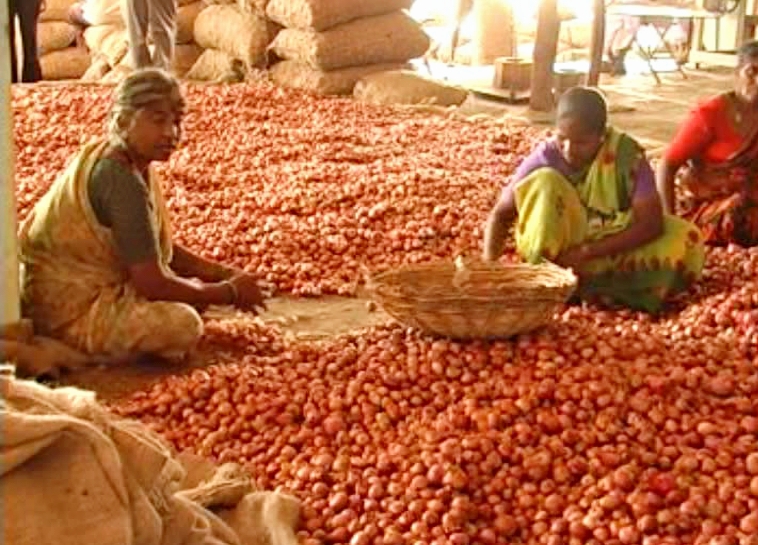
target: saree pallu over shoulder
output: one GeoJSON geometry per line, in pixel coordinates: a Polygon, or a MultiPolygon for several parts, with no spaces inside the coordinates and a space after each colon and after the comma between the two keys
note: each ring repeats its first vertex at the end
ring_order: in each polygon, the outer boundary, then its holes
{"type": "Polygon", "coordinates": [[[742,146],[724,162],[717,164],[708,164],[701,161],[692,161],[683,168],[679,181],[684,193],[682,216],[699,226],[703,232],[707,242],[718,245],[724,245],[734,242],[746,246],[758,245],[758,125],[745,138],[742,146]]]}
{"type": "Polygon", "coordinates": [[[609,127],[604,142],[583,179],[574,184],[580,200],[587,212],[588,232],[586,237],[590,240],[596,240],[625,229],[631,221],[631,196],[634,190],[634,180],[635,168],[644,157],[644,152],[636,141],[624,133],[609,127]]]}
{"type": "MultiPolygon", "coordinates": [[[[88,182],[94,167],[109,146],[107,142],[97,141],[85,144],[48,191],[38,202],[20,228],[20,261],[23,267],[22,286],[25,313],[43,333],[66,340],[66,331],[89,316],[118,315],[120,305],[137,298],[127,280],[127,275],[116,254],[111,231],[99,223],[91,206],[88,194],[88,182]]],[[[147,180],[152,211],[151,218],[158,238],[159,258],[162,265],[167,268],[172,256],[170,225],[164,197],[157,177],[151,173],[147,180]]],[[[85,342],[80,339],[75,344],[79,348],[93,353],[99,344],[95,339],[85,342]]]]}
{"type": "Polygon", "coordinates": [[[589,210],[601,215],[612,216],[631,207],[631,198],[634,188],[634,170],[640,160],[644,158],[644,152],[640,145],[632,138],[626,134],[613,128],[609,128],[603,144],[583,180],[576,184],[577,191],[582,202],[589,210]]]}

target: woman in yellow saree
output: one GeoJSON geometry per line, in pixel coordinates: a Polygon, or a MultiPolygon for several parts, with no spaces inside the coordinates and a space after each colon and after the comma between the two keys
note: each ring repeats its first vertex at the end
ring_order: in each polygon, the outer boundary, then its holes
{"type": "Polygon", "coordinates": [[[607,106],[601,94],[595,90],[578,87],[563,93],[558,105],[555,137],[540,144],[520,165],[489,217],[485,231],[484,260],[495,261],[501,256],[508,231],[515,219],[516,250],[525,261],[533,263],[546,259],[574,270],[580,278],[579,295],[587,299],[623,305],[635,309],[653,312],[660,311],[666,298],[700,277],[704,263],[703,237],[698,228],[685,220],[663,213],[652,170],[641,147],[631,137],[607,125],[607,106]]]}
{"type": "Polygon", "coordinates": [[[202,333],[202,321],[196,309],[215,304],[232,304],[252,312],[264,304],[254,276],[206,260],[172,242],[169,218],[160,184],[150,164],[168,159],[178,144],[184,102],[178,82],[163,71],[150,69],[134,72],[117,87],[109,118],[109,138],[85,144],[20,227],[20,236],[24,314],[32,319],[37,333],[58,339],[86,354],[127,361],[148,354],[174,359],[183,357],[194,347],[202,333]]]}

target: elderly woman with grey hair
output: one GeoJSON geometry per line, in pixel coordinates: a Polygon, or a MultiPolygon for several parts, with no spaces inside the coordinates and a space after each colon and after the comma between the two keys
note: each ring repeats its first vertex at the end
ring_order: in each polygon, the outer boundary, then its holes
{"type": "Polygon", "coordinates": [[[173,359],[188,354],[202,334],[202,321],[196,309],[215,304],[230,304],[253,312],[265,305],[254,276],[208,261],[172,242],[169,218],[158,179],[150,168],[154,161],[166,161],[178,145],[184,102],[178,81],[159,69],[136,70],[117,87],[109,118],[109,139],[86,144],[39,202],[22,226],[20,235],[24,310],[40,334],[56,338],[88,354],[125,359],[151,354],[173,359]]]}

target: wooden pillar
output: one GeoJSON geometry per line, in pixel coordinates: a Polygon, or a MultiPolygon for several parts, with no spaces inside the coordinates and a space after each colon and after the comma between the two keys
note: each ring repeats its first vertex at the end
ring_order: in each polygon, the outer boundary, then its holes
{"type": "Polygon", "coordinates": [[[516,41],[513,11],[510,0],[477,0],[473,2],[472,11],[474,22],[474,34],[472,42],[472,65],[491,65],[498,57],[511,57],[516,55],[515,45],[516,41]]]}
{"type": "Polygon", "coordinates": [[[557,54],[557,49],[560,30],[560,22],[557,7],[557,0],[541,0],[538,15],[537,31],[533,56],[533,63],[530,96],[530,108],[536,111],[549,112],[554,108],[553,84],[554,65],[557,54]]]}
{"type": "Polygon", "coordinates": [[[605,41],[606,12],[605,5],[605,0],[594,0],[593,19],[593,24],[591,38],[590,61],[590,66],[586,81],[586,86],[598,86],[603,56],[603,49],[605,41]]]}
{"type": "Polygon", "coordinates": [[[455,64],[455,54],[457,49],[460,36],[460,31],[463,21],[472,9],[472,0],[457,0],[455,7],[455,27],[451,37],[450,60],[451,64],[455,64]]]}
{"type": "Polygon", "coordinates": [[[14,157],[12,133],[13,127],[10,97],[11,85],[10,41],[8,3],[0,1],[0,210],[0,329],[20,322],[19,274],[17,254],[18,250],[14,172],[13,161],[14,157]]]}

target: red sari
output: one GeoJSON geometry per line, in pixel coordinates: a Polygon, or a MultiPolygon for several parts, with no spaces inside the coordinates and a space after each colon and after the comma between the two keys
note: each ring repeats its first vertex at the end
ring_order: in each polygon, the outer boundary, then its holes
{"type": "Polygon", "coordinates": [[[679,182],[683,190],[683,197],[680,202],[681,216],[699,226],[709,243],[719,245],[735,243],[745,246],[758,246],[758,127],[753,127],[747,135],[740,134],[731,122],[730,110],[733,94],[727,93],[705,101],[692,111],[666,153],[667,160],[674,164],[686,164],[679,182]]]}

